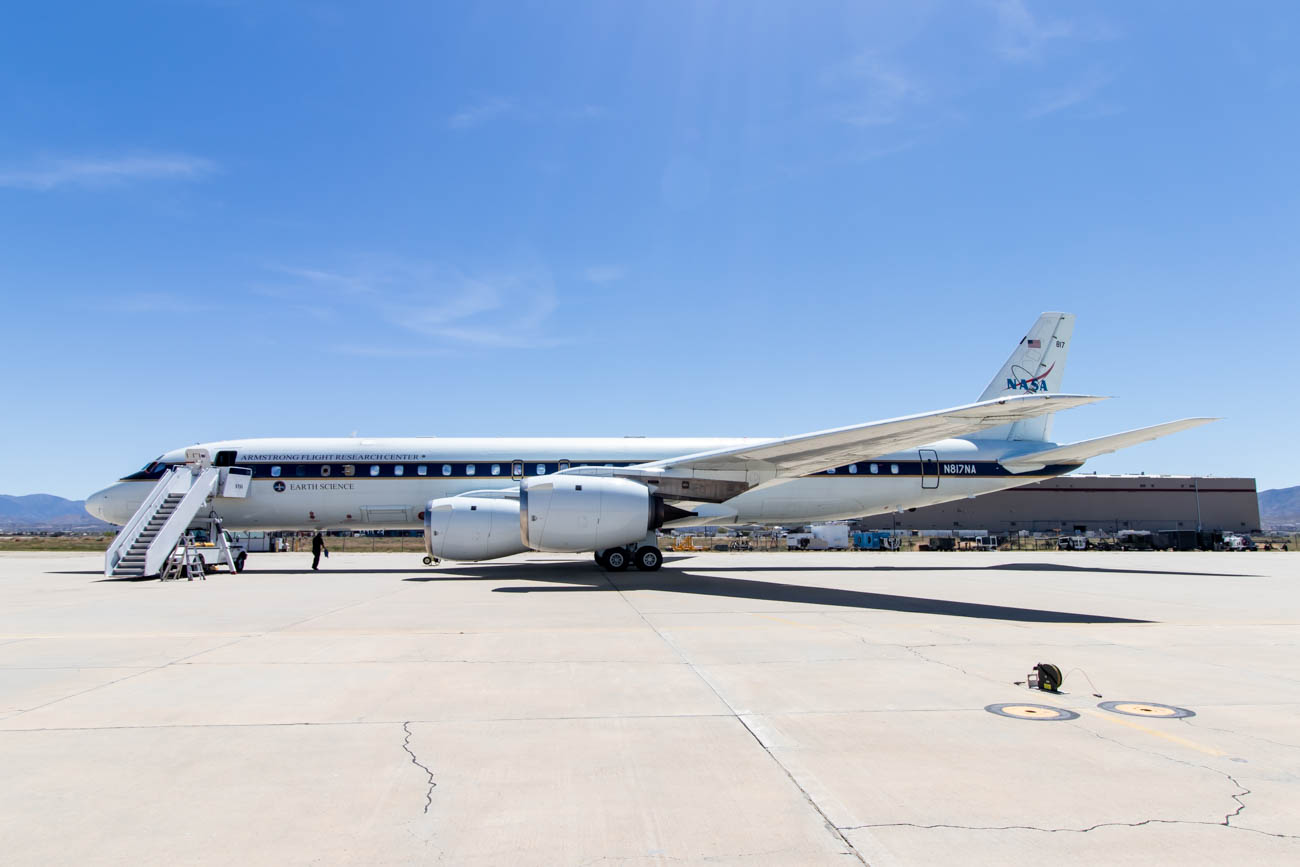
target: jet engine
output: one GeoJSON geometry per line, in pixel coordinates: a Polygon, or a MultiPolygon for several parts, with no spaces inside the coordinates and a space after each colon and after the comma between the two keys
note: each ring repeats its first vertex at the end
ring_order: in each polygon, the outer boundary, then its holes
{"type": "Polygon", "coordinates": [[[576,475],[557,475],[526,479],[521,483],[518,519],[521,539],[531,549],[553,552],[578,552],[606,550],[640,541],[667,521],[692,514],[665,503],[662,497],[651,493],[647,486],[627,479],[576,475]]]}
{"type": "Polygon", "coordinates": [[[475,561],[499,558],[527,550],[520,537],[520,504],[517,500],[459,496],[430,500],[425,511],[425,541],[429,557],[465,561],[475,561]]]}

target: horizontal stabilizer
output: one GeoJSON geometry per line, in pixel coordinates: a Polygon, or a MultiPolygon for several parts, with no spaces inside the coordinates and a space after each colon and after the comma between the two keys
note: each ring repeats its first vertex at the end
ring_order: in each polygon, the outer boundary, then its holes
{"type": "Polygon", "coordinates": [[[1213,418],[1189,418],[1060,446],[1003,459],[999,462],[1012,472],[1024,472],[1040,469],[1045,466],[1059,464],[1081,463],[1088,459],[1126,447],[1146,442],[1177,432],[1200,426],[1219,419],[1213,418]]]}

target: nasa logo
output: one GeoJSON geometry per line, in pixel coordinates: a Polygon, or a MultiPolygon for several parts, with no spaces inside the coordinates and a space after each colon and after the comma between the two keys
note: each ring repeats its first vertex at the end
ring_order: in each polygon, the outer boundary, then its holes
{"type": "Polygon", "coordinates": [[[1012,376],[1006,379],[1006,390],[1023,391],[1027,393],[1034,394],[1047,391],[1048,387],[1045,380],[1054,368],[1054,364],[1038,376],[1030,377],[1028,371],[1017,365],[1013,365],[1011,370],[1012,376]]]}
{"type": "Polygon", "coordinates": [[[279,492],[283,492],[286,487],[284,481],[276,481],[273,486],[274,491],[279,492]]]}

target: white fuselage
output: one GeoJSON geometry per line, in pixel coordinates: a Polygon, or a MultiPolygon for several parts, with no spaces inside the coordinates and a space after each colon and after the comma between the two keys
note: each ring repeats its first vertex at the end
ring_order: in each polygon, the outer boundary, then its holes
{"type": "MultiPolygon", "coordinates": [[[[551,473],[572,465],[627,465],[744,444],[747,439],[621,438],[415,438],[287,438],[235,440],[202,444],[216,462],[254,470],[249,495],[243,499],[217,498],[212,504],[229,530],[422,529],[423,511],[430,500],[477,490],[517,488],[519,478],[551,473]]],[[[727,500],[727,517],[708,521],[716,524],[797,523],[883,514],[1015,487],[1076,469],[1077,465],[1049,466],[1031,473],[1012,474],[998,463],[999,458],[1052,444],[999,440],[952,439],[811,475],[777,479],[727,500]]],[[[87,511],[111,523],[126,523],[168,467],[185,463],[184,448],[165,454],[144,469],[87,498],[87,511]]]]}

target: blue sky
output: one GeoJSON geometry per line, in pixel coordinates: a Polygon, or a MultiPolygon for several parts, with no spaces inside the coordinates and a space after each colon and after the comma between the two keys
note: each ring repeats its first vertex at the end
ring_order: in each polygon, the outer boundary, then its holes
{"type": "Polygon", "coordinates": [[[0,492],[82,496],[170,448],[221,437],[290,435],[780,435],[972,401],[1041,310],[1079,314],[1066,388],[1117,397],[1061,416],[1054,431],[1064,442],[1192,415],[1224,416],[1223,422],[1090,462],[1088,470],[1257,475],[1261,488],[1300,484],[1296,452],[1300,251],[1300,7],[1292,3],[1054,3],[1027,1],[881,3],[194,3],[16,4],[0,33],[0,279],[7,377],[0,492]]]}

